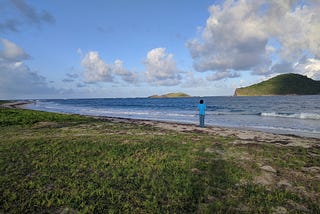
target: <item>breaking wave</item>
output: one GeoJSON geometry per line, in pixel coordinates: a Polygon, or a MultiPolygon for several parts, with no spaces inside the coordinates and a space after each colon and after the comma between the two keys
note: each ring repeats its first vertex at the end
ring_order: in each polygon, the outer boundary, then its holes
{"type": "Polygon", "coordinates": [[[316,120],[320,120],[320,114],[312,113],[291,113],[293,114],[287,113],[279,113],[273,112],[267,113],[269,112],[264,112],[260,114],[262,115],[260,116],[267,117],[273,117],[288,118],[303,119],[316,120]]]}

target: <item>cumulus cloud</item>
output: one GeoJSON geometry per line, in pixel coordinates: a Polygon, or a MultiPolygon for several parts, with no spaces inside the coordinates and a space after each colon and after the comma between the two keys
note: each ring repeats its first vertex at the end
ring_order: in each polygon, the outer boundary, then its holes
{"type": "Polygon", "coordinates": [[[119,83],[123,82],[131,84],[137,84],[140,82],[146,82],[154,85],[165,86],[172,86],[177,85],[181,83],[182,76],[181,75],[182,71],[178,69],[175,62],[172,54],[166,53],[166,48],[156,48],[149,51],[146,57],[143,61],[143,63],[145,66],[145,71],[139,73],[125,68],[123,61],[118,59],[111,63],[107,63],[101,58],[99,53],[95,51],[91,51],[84,55],[81,64],[84,70],[82,74],[85,82],[90,83],[102,82],[119,83]]]}
{"type": "Polygon", "coordinates": [[[85,81],[89,83],[102,82],[114,82],[117,77],[119,77],[124,81],[128,83],[134,83],[138,81],[139,76],[137,72],[130,71],[124,67],[123,62],[120,60],[115,60],[115,62],[109,64],[104,61],[100,56],[98,52],[94,51],[89,51],[84,57],[81,62],[82,67],[84,68],[83,77],[85,81]]]}
{"type": "Polygon", "coordinates": [[[6,39],[0,38],[0,41],[3,46],[3,49],[0,54],[0,57],[6,60],[13,61],[18,61],[28,59],[30,56],[21,48],[14,43],[6,39]]]}
{"type": "Polygon", "coordinates": [[[111,72],[111,67],[103,61],[100,57],[99,53],[94,51],[91,51],[85,55],[81,63],[81,64],[85,70],[83,74],[85,81],[90,82],[112,82],[113,78],[111,72]]]}
{"type": "Polygon", "coordinates": [[[303,60],[295,65],[295,70],[297,73],[301,73],[306,76],[313,79],[320,80],[320,60],[318,59],[312,58],[308,58],[310,59],[303,60]]]}
{"type": "Polygon", "coordinates": [[[128,83],[137,83],[139,79],[139,76],[137,72],[131,71],[130,71],[124,67],[124,65],[123,61],[119,60],[116,60],[113,65],[112,68],[114,73],[122,78],[122,80],[123,80],[128,83]]]}
{"type": "Polygon", "coordinates": [[[188,88],[192,88],[203,87],[208,85],[208,81],[207,81],[202,77],[196,76],[195,77],[194,72],[188,72],[184,75],[183,80],[182,87],[188,88]]]}
{"type": "Polygon", "coordinates": [[[145,75],[148,82],[154,84],[154,85],[165,86],[172,86],[180,84],[182,71],[178,69],[175,61],[173,57],[174,57],[173,54],[167,53],[165,48],[156,48],[149,51],[146,58],[143,62],[146,68],[145,75]]]}
{"type": "Polygon", "coordinates": [[[221,5],[214,5],[209,8],[210,15],[201,33],[201,37],[188,41],[187,46],[194,60],[194,69],[201,72],[209,71],[218,72],[210,79],[214,80],[219,79],[219,76],[233,77],[233,71],[240,71],[251,70],[255,74],[265,75],[277,72],[283,73],[288,71],[296,63],[307,54],[313,58],[320,59],[320,11],[319,2],[315,1],[304,1],[304,4],[296,0],[263,0],[259,1],[247,0],[227,0],[221,5]]]}
{"type": "Polygon", "coordinates": [[[226,71],[222,71],[220,72],[216,72],[209,76],[208,75],[206,79],[210,81],[216,81],[227,78],[235,78],[240,77],[240,74],[237,72],[226,71]]]}
{"type": "Polygon", "coordinates": [[[44,10],[40,11],[35,10],[32,6],[26,3],[25,0],[4,0],[6,1],[5,6],[4,8],[0,8],[4,18],[2,22],[0,22],[0,31],[6,32],[7,31],[19,31],[20,27],[26,24],[28,24],[35,25],[39,27],[43,23],[54,23],[55,19],[53,15],[51,15],[48,11],[44,10]]]}
{"type": "Polygon", "coordinates": [[[4,39],[0,39],[0,41],[4,47],[2,51],[0,48],[0,99],[8,99],[27,98],[38,97],[42,95],[46,97],[49,95],[55,94],[56,90],[48,85],[46,78],[36,72],[32,71],[23,61],[29,57],[29,56],[24,50],[14,43],[8,40],[4,39]]]}
{"type": "Polygon", "coordinates": [[[236,2],[230,1],[226,1],[223,6],[216,5],[209,7],[210,16],[202,33],[202,42],[196,39],[187,43],[187,46],[190,50],[192,56],[195,60],[194,66],[197,71],[220,70],[225,70],[229,69],[240,70],[251,69],[256,65],[265,61],[265,47],[268,41],[268,36],[263,30],[262,20],[257,18],[257,15],[251,12],[257,7],[254,3],[250,4],[244,0],[236,2]]]}

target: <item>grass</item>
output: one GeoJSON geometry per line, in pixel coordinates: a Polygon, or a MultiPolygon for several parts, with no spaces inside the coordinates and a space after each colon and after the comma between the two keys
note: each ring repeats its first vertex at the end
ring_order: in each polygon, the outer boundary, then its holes
{"type": "Polygon", "coordinates": [[[0,100],[0,105],[3,104],[10,102],[11,101],[4,100],[0,100]]]}
{"type": "Polygon", "coordinates": [[[320,213],[319,193],[320,189],[319,179],[315,179],[313,172],[302,171],[311,166],[320,166],[320,155],[319,148],[281,147],[274,145],[255,144],[251,145],[233,145],[235,139],[202,133],[188,132],[175,132],[150,126],[125,123],[115,123],[74,115],[57,114],[36,111],[13,109],[0,109],[0,213],[147,213],[236,213],[240,212],[271,213],[279,209],[300,213],[307,212],[320,213]],[[279,171],[274,177],[275,181],[286,179],[293,186],[279,188],[275,183],[267,186],[254,183],[255,178],[263,174],[259,165],[270,165],[279,171]]]}

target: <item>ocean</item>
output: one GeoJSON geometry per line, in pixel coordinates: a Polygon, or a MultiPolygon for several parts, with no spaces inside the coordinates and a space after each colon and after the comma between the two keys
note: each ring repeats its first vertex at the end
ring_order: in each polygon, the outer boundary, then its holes
{"type": "Polygon", "coordinates": [[[198,124],[198,114],[197,105],[200,99],[204,100],[207,107],[205,121],[206,125],[210,125],[263,131],[282,134],[291,134],[303,136],[320,138],[320,94],[313,96],[279,96],[257,97],[221,97],[223,96],[211,97],[169,98],[127,98],[71,99],[60,99],[38,100],[32,104],[28,104],[27,108],[31,109],[51,112],[72,113],[84,115],[105,116],[140,119],[179,122],[183,123],[198,124]]]}

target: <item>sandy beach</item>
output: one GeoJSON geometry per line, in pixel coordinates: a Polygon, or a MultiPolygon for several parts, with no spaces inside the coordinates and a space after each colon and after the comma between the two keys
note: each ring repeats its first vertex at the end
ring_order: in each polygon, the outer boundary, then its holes
{"type": "MultiPolygon", "coordinates": [[[[299,146],[304,148],[315,147],[320,147],[320,138],[314,138],[304,137],[293,135],[276,134],[267,132],[258,131],[242,129],[230,128],[214,126],[207,126],[203,128],[193,124],[188,124],[172,122],[167,122],[151,120],[132,119],[102,116],[87,116],[116,123],[124,123],[153,126],[164,129],[169,130],[180,132],[189,132],[204,133],[212,135],[217,135],[225,137],[233,137],[236,139],[235,144],[255,144],[264,143],[275,144],[281,146],[299,146]]],[[[10,108],[20,108],[24,109],[26,105],[32,103],[32,101],[18,101],[2,104],[3,107],[10,108]]]]}
{"type": "Polygon", "coordinates": [[[145,125],[157,127],[163,129],[175,131],[180,132],[188,132],[203,133],[220,136],[227,137],[233,137],[236,139],[235,144],[253,144],[266,143],[275,144],[281,146],[300,146],[306,148],[312,147],[312,146],[320,148],[320,139],[303,137],[292,135],[286,135],[276,134],[258,131],[230,128],[212,126],[208,126],[204,128],[202,128],[196,125],[171,122],[156,121],[133,119],[120,118],[104,117],[93,117],[103,120],[110,121],[116,123],[128,123],[132,124],[145,125]]]}
{"type": "Polygon", "coordinates": [[[0,107],[7,108],[24,108],[24,106],[28,104],[33,103],[32,101],[11,101],[13,102],[8,102],[0,105],[0,107]]]}

